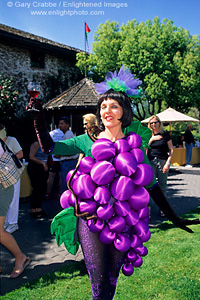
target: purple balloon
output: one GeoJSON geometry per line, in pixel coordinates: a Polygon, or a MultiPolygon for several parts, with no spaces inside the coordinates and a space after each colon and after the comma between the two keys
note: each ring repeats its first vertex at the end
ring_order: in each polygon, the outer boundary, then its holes
{"type": "Polygon", "coordinates": [[[74,192],[79,198],[84,199],[89,199],[93,197],[94,191],[96,189],[96,185],[95,184],[92,180],[90,176],[91,175],[85,174],[83,175],[81,175],[74,181],[73,186],[73,190],[74,192]]]}
{"type": "Polygon", "coordinates": [[[115,148],[116,148],[116,152],[119,153],[124,152],[128,152],[130,149],[130,147],[127,141],[125,140],[127,139],[121,139],[117,140],[114,144],[115,148]]]}
{"type": "Polygon", "coordinates": [[[131,177],[133,181],[136,185],[143,186],[145,186],[151,183],[154,177],[154,173],[152,167],[146,164],[138,164],[137,167],[136,171],[131,177]]]}
{"type": "MultiPolygon", "coordinates": [[[[74,169],[72,170],[71,170],[67,173],[66,178],[66,182],[67,184],[69,180],[73,173],[75,169],[74,169]]],[[[75,175],[77,178],[76,174],[75,175]]]]}
{"type": "Polygon", "coordinates": [[[134,183],[133,182],[129,177],[123,176],[118,176],[120,177],[116,177],[111,184],[111,185],[110,189],[113,197],[118,200],[123,201],[128,200],[133,193],[134,193],[135,187],[134,183]]]}
{"type": "MultiPolygon", "coordinates": [[[[66,178],[66,182],[68,185],[68,182],[72,175],[75,170],[74,168],[73,170],[71,170],[67,173],[66,178]]],[[[73,183],[75,179],[77,179],[80,175],[81,173],[78,171],[77,171],[72,179],[70,186],[73,187],[73,183]]]]}
{"type": "Polygon", "coordinates": [[[113,216],[114,210],[112,205],[108,203],[109,204],[102,205],[104,206],[99,206],[97,210],[97,215],[100,219],[104,220],[108,220],[113,216]]]}
{"type": "Polygon", "coordinates": [[[135,210],[131,209],[125,218],[126,223],[130,226],[132,226],[138,223],[139,219],[139,215],[138,214],[135,210]]]}
{"type": "Polygon", "coordinates": [[[94,142],[91,148],[91,152],[93,156],[96,160],[109,160],[114,157],[116,152],[116,147],[115,149],[114,143],[109,140],[105,138],[101,138],[94,142]]]}
{"type": "Polygon", "coordinates": [[[60,203],[62,208],[64,208],[64,209],[69,207],[72,206],[74,207],[75,205],[75,198],[71,191],[69,190],[67,190],[63,192],[60,198],[60,203]]]}
{"type": "Polygon", "coordinates": [[[134,231],[137,236],[142,240],[143,237],[145,237],[149,230],[149,227],[147,223],[143,221],[139,221],[135,226],[134,224],[134,231]]]}
{"type": "Polygon", "coordinates": [[[96,210],[96,206],[97,206],[95,201],[93,200],[81,200],[79,205],[80,211],[81,213],[88,212],[88,214],[93,214],[96,210]]]}
{"type": "Polygon", "coordinates": [[[141,256],[146,256],[148,253],[148,249],[143,245],[142,245],[138,247],[133,249],[133,251],[137,254],[141,256]]]}
{"type": "Polygon", "coordinates": [[[131,251],[130,249],[127,255],[127,261],[130,262],[134,262],[137,258],[137,256],[135,252],[131,249],[131,251]]]}
{"type": "Polygon", "coordinates": [[[115,213],[119,216],[123,216],[123,217],[127,215],[130,210],[130,203],[129,205],[128,201],[116,201],[114,205],[114,207],[115,213]]]}
{"type": "Polygon", "coordinates": [[[135,148],[139,148],[142,144],[142,138],[137,134],[133,132],[130,132],[127,138],[126,139],[131,149],[135,148]]]}
{"type": "Polygon", "coordinates": [[[136,171],[137,167],[137,162],[135,158],[131,153],[127,152],[124,152],[117,155],[114,160],[114,165],[117,171],[120,175],[129,176],[131,176],[136,171]]]}
{"type": "Polygon", "coordinates": [[[138,211],[148,205],[150,198],[148,191],[143,187],[136,186],[134,192],[131,196],[128,201],[132,208],[138,211]]]}
{"type": "Polygon", "coordinates": [[[139,219],[143,220],[149,217],[149,209],[147,205],[146,207],[142,208],[139,212],[139,219]]]}
{"type": "Polygon", "coordinates": [[[126,276],[131,276],[133,274],[134,270],[133,265],[131,263],[127,263],[123,265],[122,270],[123,274],[126,276]]]}
{"type": "Polygon", "coordinates": [[[84,173],[90,173],[91,170],[93,165],[95,164],[95,160],[91,157],[83,157],[80,162],[79,167],[79,171],[83,172],[84,173]]]}
{"type": "Polygon", "coordinates": [[[122,232],[126,225],[126,223],[123,217],[117,216],[112,217],[109,221],[108,224],[110,231],[117,233],[118,233],[122,232]]]}
{"type": "Polygon", "coordinates": [[[137,256],[136,262],[135,260],[132,264],[133,264],[133,267],[140,267],[141,266],[143,262],[142,258],[138,255],[137,256]]]}
{"type": "Polygon", "coordinates": [[[96,233],[101,231],[104,227],[104,221],[97,218],[96,220],[92,219],[93,220],[88,220],[88,224],[87,222],[89,228],[91,232],[96,233]]]}
{"type": "Polygon", "coordinates": [[[117,250],[121,252],[125,252],[129,250],[131,246],[131,242],[129,237],[125,234],[117,234],[117,235],[114,241],[114,245],[117,250]]]}
{"type": "Polygon", "coordinates": [[[110,244],[114,241],[116,234],[110,231],[108,227],[106,225],[106,228],[105,226],[99,234],[99,240],[104,244],[110,244]]]}
{"type": "Polygon", "coordinates": [[[147,233],[142,235],[141,238],[142,243],[146,242],[150,239],[151,235],[151,233],[149,229],[147,233]]]}
{"type": "Polygon", "coordinates": [[[144,158],[144,154],[142,150],[138,148],[134,148],[130,150],[130,153],[132,153],[136,159],[136,160],[138,164],[143,162],[144,158]]]}
{"type": "Polygon", "coordinates": [[[96,162],[93,166],[90,173],[91,175],[92,180],[97,184],[100,185],[106,185],[110,183],[114,179],[115,175],[116,172],[114,167],[110,162],[106,161],[99,161],[101,162],[96,162]]]}
{"type": "Polygon", "coordinates": [[[104,205],[102,204],[107,204],[109,201],[111,197],[111,193],[109,189],[108,188],[104,186],[100,186],[99,188],[98,186],[94,192],[94,200],[99,204],[104,205]]]}
{"type": "Polygon", "coordinates": [[[148,218],[143,219],[143,221],[149,224],[151,219],[150,220],[150,216],[146,217],[148,218]]]}
{"type": "Polygon", "coordinates": [[[141,240],[140,239],[137,235],[133,235],[131,238],[131,248],[135,248],[141,246],[142,244],[141,240]]]}

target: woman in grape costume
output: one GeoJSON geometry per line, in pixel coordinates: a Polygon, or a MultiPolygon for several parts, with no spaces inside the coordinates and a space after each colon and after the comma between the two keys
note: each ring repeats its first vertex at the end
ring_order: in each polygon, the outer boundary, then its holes
{"type": "MultiPolygon", "coordinates": [[[[118,74],[109,72],[106,76],[105,81],[95,85],[97,92],[101,94],[97,106],[97,118],[100,131],[92,135],[88,134],[81,135],[68,140],[53,143],[47,131],[42,111],[34,115],[34,124],[40,144],[44,152],[60,155],[71,155],[84,152],[84,157],[77,168],[67,176],[69,190],[63,193],[61,197],[61,205],[65,209],[63,215],[55,218],[51,228],[56,234],[58,244],[64,242],[68,251],[75,254],[79,245],[75,240],[76,233],[71,234],[69,227],[73,224],[77,225],[78,239],[82,248],[86,265],[91,281],[93,299],[110,300],[114,297],[117,281],[121,267],[124,274],[129,276],[134,272],[134,268],[141,266],[143,256],[147,255],[148,250],[143,244],[150,239],[150,233],[148,225],[148,203],[150,195],[167,217],[177,226],[187,231],[192,232],[186,225],[199,224],[200,220],[190,220],[180,219],[171,208],[155,179],[142,145],[142,139],[137,132],[142,132],[140,124],[132,122],[133,116],[130,97],[138,97],[140,93],[138,87],[141,83],[128,69],[122,66],[118,74]]],[[[33,104],[32,98],[29,107],[33,104]]]]}

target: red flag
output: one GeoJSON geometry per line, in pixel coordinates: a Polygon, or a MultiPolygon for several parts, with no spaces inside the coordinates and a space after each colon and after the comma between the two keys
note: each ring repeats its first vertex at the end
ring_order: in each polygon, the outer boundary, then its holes
{"type": "Polygon", "coordinates": [[[91,31],[86,22],[85,23],[85,44],[87,44],[88,52],[89,50],[88,37],[88,33],[91,31]]]}
{"type": "Polygon", "coordinates": [[[85,23],[85,33],[89,33],[91,31],[86,22],[85,23]]]}

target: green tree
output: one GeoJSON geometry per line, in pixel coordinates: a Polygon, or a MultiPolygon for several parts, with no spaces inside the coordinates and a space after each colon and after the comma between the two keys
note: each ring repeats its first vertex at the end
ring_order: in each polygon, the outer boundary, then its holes
{"type": "MultiPolygon", "coordinates": [[[[107,22],[99,26],[94,36],[93,53],[87,57],[88,74],[96,82],[101,81],[108,71],[113,71],[120,68],[122,64],[127,65],[137,78],[142,80],[143,97],[134,101],[134,111],[135,117],[141,120],[153,114],[158,113],[163,109],[171,106],[180,111],[187,112],[189,108],[194,106],[199,109],[200,103],[200,42],[199,37],[190,35],[188,31],[180,27],[178,29],[172,21],[166,19],[161,23],[157,17],[152,21],[148,20],[139,24],[134,20],[128,22],[120,27],[117,22],[107,22]]],[[[83,73],[85,62],[81,53],[77,55],[78,62],[77,65],[83,73]]]]}
{"type": "Polygon", "coordinates": [[[1,120],[4,122],[6,122],[12,119],[15,113],[15,106],[17,102],[18,91],[15,89],[13,81],[11,78],[3,77],[5,76],[0,75],[0,112],[1,120]]]}
{"type": "MultiPolygon", "coordinates": [[[[115,70],[116,68],[119,55],[119,52],[121,48],[121,41],[122,37],[121,36],[119,24],[116,22],[112,22],[106,21],[106,24],[100,24],[96,32],[94,37],[93,50],[94,54],[88,55],[86,60],[87,68],[89,72],[90,76],[96,82],[100,81],[104,79],[106,73],[111,70],[115,70]]],[[[83,52],[77,54],[77,65],[80,69],[83,75],[85,71],[85,55],[83,52]]]]}

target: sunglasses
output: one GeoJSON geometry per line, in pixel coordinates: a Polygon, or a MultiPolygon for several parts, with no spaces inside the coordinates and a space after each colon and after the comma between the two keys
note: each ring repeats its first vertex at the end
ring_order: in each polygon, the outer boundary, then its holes
{"type": "Polygon", "coordinates": [[[83,125],[87,125],[89,123],[83,123],[83,125]]]}
{"type": "Polygon", "coordinates": [[[157,122],[150,122],[150,125],[159,123],[159,121],[155,121],[157,122]]]}

